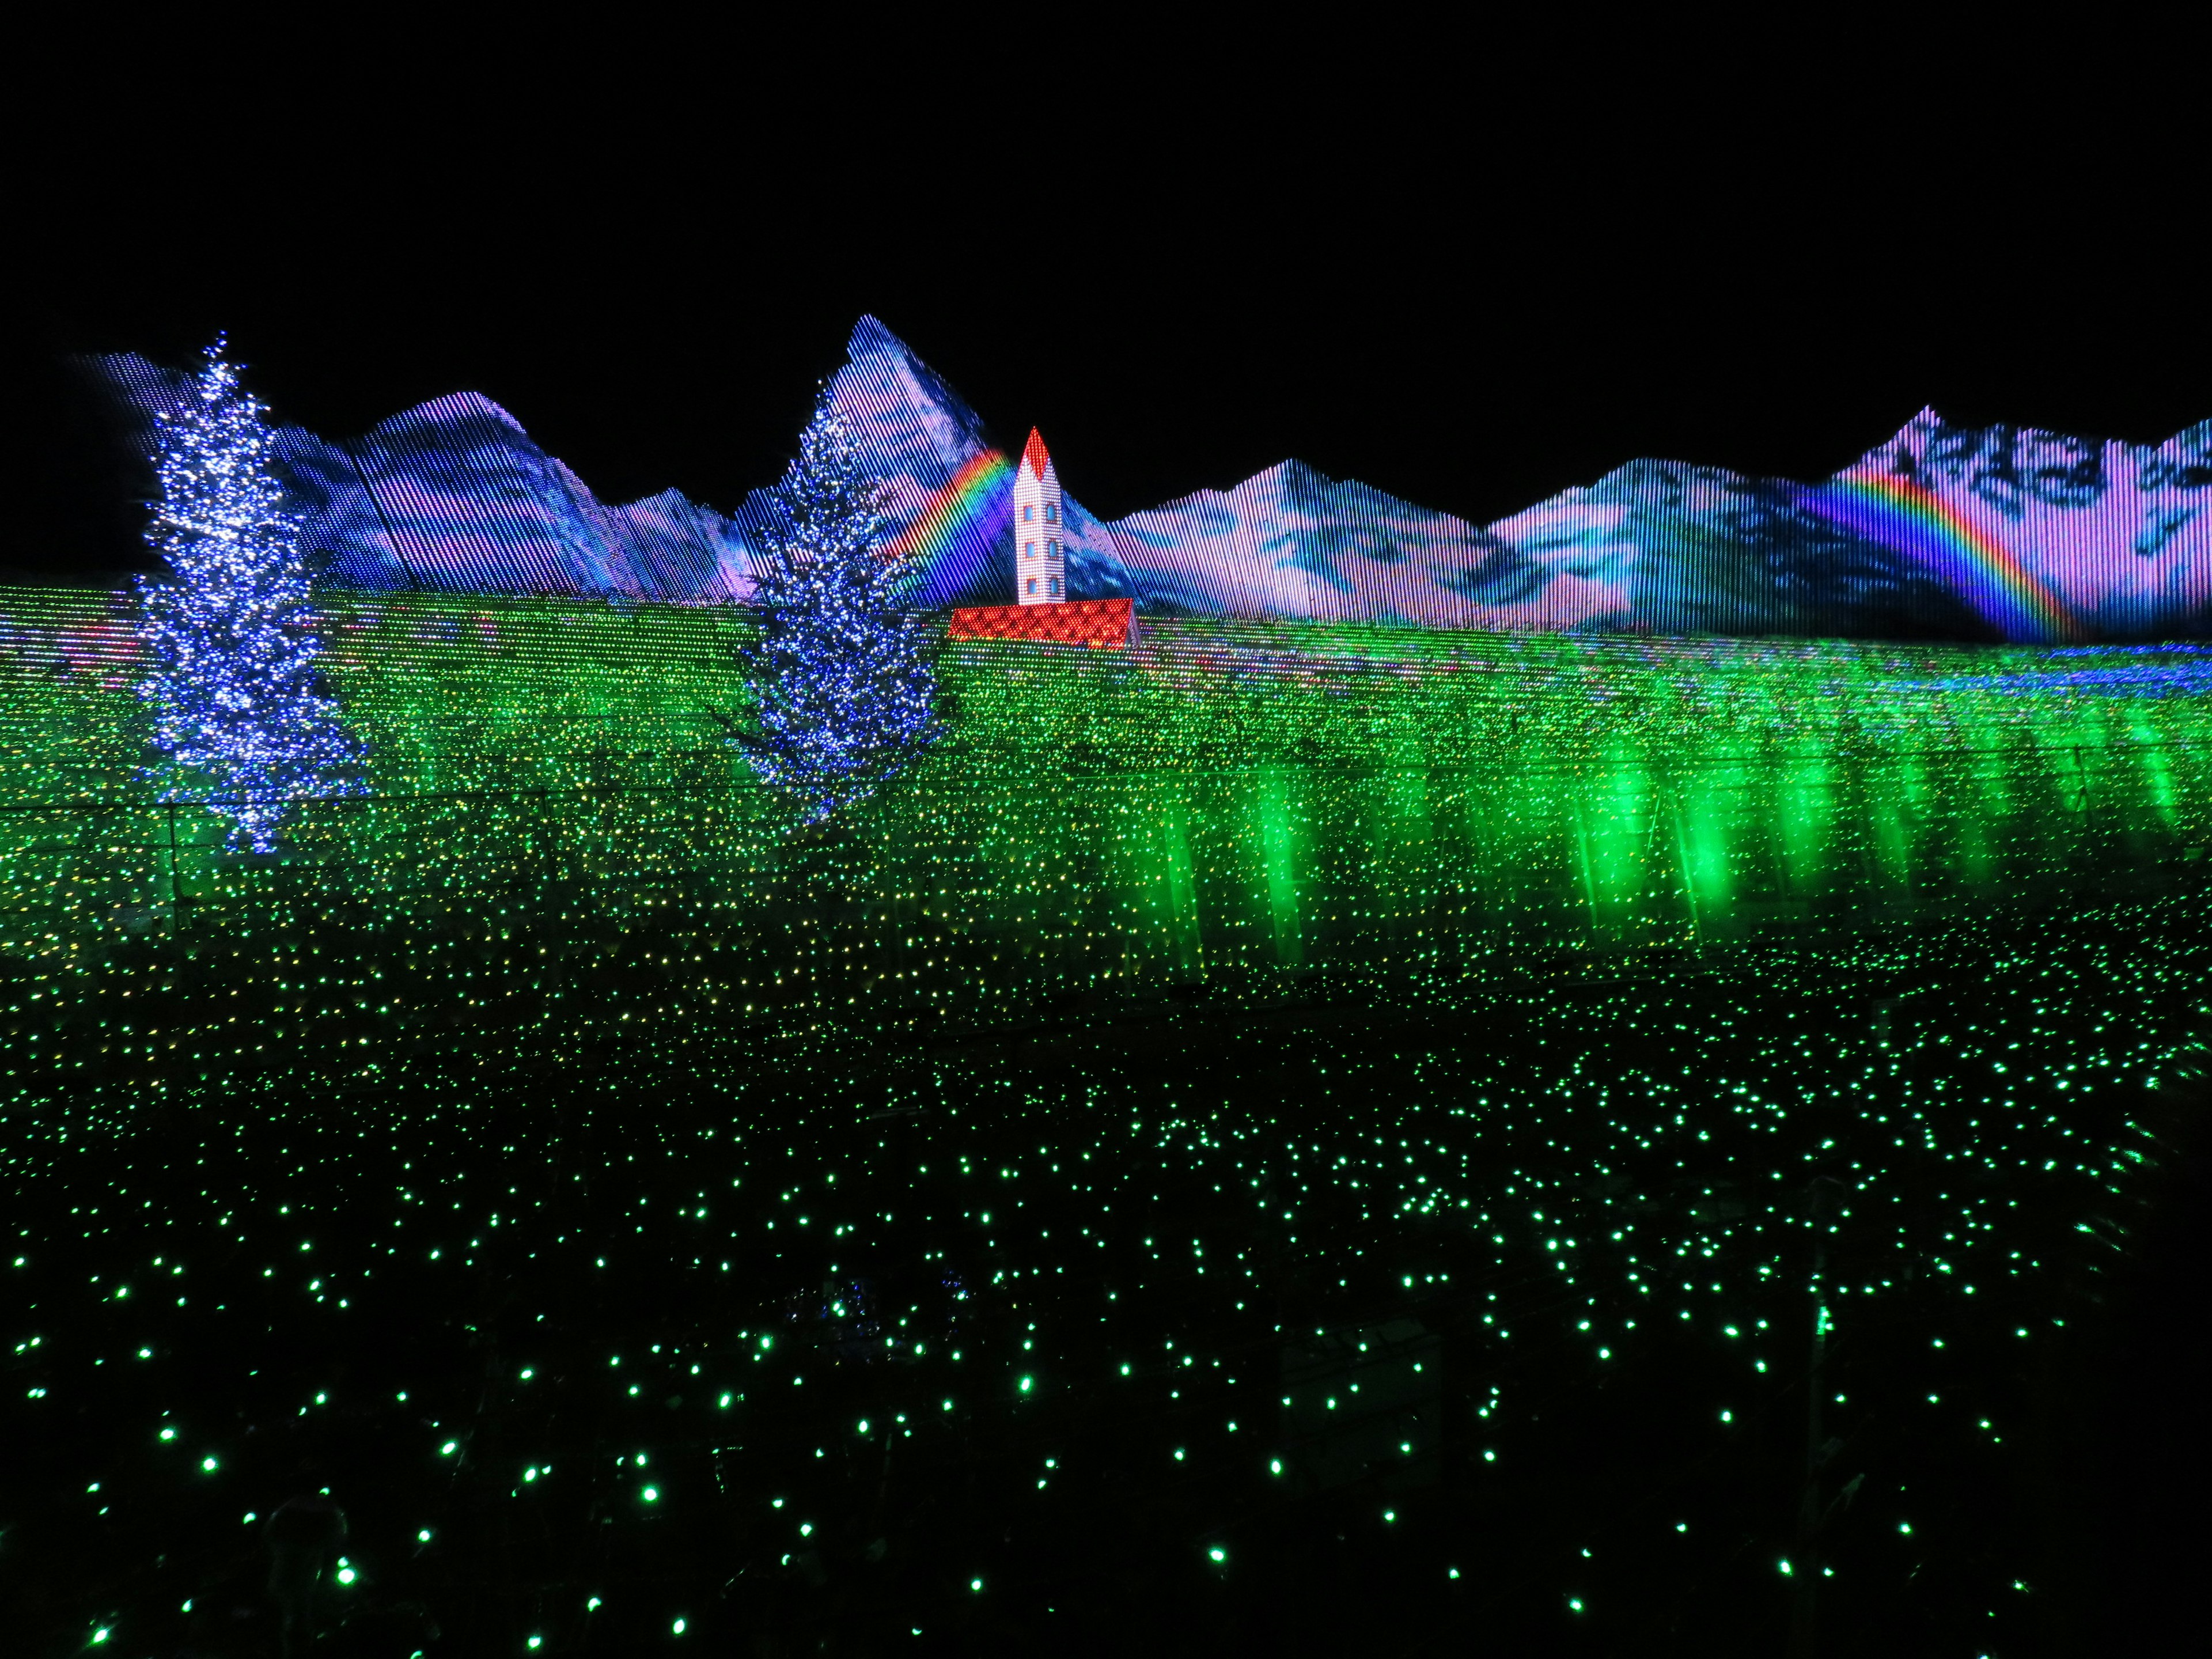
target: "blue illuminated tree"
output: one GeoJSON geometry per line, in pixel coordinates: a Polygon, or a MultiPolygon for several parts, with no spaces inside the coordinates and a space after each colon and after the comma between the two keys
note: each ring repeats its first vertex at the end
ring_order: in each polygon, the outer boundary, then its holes
{"type": "Polygon", "coordinates": [[[228,842],[234,850],[272,851],[279,826],[296,799],[357,792],[359,784],[346,774],[361,751],[315,683],[319,645],[310,629],[307,576],[299,550],[299,525],[275,470],[276,441],[264,407],[244,391],[218,337],[184,408],[158,416],[156,467],[162,494],[147,538],[173,572],[173,580],[140,580],[141,633],[153,671],[137,690],[154,714],[154,739],[165,761],[150,770],[167,800],[203,800],[229,823],[228,842]]]}
{"type": "Polygon", "coordinates": [[[848,427],[823,392],[801,437],[799,454],[773,491],[755,569],[757,628],[739,649],[752,705],[750,723],[732,725],[736,741],[762,779],[787,791],[800,805],[804,823],[817,823],[868,795],[913,763],[939,733],[931,619],[899,606],[905,563],[885,548],[883,486],[863,465],[848,427]]]}

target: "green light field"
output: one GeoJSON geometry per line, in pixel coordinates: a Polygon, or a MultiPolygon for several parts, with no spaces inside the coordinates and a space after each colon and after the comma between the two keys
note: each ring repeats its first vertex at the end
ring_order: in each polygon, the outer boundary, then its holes
{"type": "Polygon", "coordinates": [[[303,804],[278,855],[229,855],[215,815],[154,799],[125,602],[100,592],[0,592],[0,1436],[26,1451],[0,1498],[0,1625],[49,1650],[264,1651],[257,1521],[294,1488],[330,1485],[355,1527],[332,1622],[435,1612],[451,1652],[866,1651],[1274,1651],[1773,1652],[1814,1588],[1831,1651],[2021,1651],[2095,1626],[2100,1543],[2063,1466],[2143,1381],[2110,1373],[2104,1303],[2197,1107],[2212,968],[2212,653],[1442,635],[1156,619],[1128,654],[994,644],[947,653],[951,738],[846,825],[801,835],[727,745],[729,613],[525,600],[324,599],[326,679],[371,757],[365,795],[303,804]],[[1809,1411],[1821,1513],[1803,1532],[1809,1411]]]}
{"type": "MultiPolygon", "coordinates": [[[[897,792],[866,810],[838,865],[848,899],[883,908],[861,977],[886,1018],[983,1011],[1011,988],[950,974],[938,944],[1019,951],[1024,979],[1062,986],[1326,968],[1460,976],[1464,957],[1663,944],[1702,950],[1759,927],[2008,902],[2061,890],[2157,890],[2207,845],[2209,657],[1870,646],[1442,635],[1376,629],[1154,622],[1130,655],[971,645],[946,659],[955,733],[897,792]],[[2163,671],[2166,681],[2104,683],[2114,668],[2163,671]]],[[[714,716],[742,707],[726,657],[735,622],[718,611],[433,598],[328,605],[328,679],[371,756],[366,798],[307,804],[278,859],[228,857],[212,814],[162,808],[136,770],[145,757],[126,611],[108,595],[17,593],[0,616],[12,639],[0,743],[0,947],[37,961],[78,960],[118,928],[276,925],[341,901],[428,920],[502,898],[577,910],[653,901],[749,913],[821,853],[787,836],[787,816],[753,783],[714,716]]],[[[829,971],[799,938],[775,969],[829,971]]],[[[799,1004],[763,993],[755,1011],[799,1004]]]]}

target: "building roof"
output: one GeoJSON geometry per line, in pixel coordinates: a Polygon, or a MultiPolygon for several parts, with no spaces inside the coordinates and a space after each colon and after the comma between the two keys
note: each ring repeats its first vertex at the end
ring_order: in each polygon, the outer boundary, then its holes
{"type": "Polygon", "coordinates": [[[1022,463],[1041,479],[1050,465],[1050,459],[1044,443],[1038,430],[1033,426],[1022,454],[1022,463]]]}

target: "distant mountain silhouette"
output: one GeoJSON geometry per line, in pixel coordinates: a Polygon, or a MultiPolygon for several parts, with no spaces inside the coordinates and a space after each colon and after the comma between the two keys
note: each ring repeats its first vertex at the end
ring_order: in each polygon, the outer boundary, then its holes
{"type": "MultiPolygon", "coordinates": [[[[1206,490],[1109,523],[1066,501],[1067,584],[1072,598],[1133,596],[1142,612],[1389,622],[1452,628],[1881,637],[2147,639],[2212,634],[2212,421],[2150,448],[2006,427],[1957,428],[1929,410],[1835,478],[1815,483],[1758,478],[1676,461],[1641,459],[1485,527],[1285,460],[1224,491],[1206,490]]],[[[745,600],[763,510],[760,491],[726,515],[671,491],[610,507],[489,399],[465,392],[417,406],[343,444],[284,428],[282,453],[307,526],[303,541],[324,580],[358,587],[590,594],[707,602],[745,600]]],[[[891,530],[921,556],[912,600],[929,605],[1005,603],[1013,597],[1005,453],[959,395],[872,317],[861,319],[830,391],[887,487],[891,530]]],[[[177,401],[187,378],[128,354],[92,362],[142,419],[177,401]]]]}

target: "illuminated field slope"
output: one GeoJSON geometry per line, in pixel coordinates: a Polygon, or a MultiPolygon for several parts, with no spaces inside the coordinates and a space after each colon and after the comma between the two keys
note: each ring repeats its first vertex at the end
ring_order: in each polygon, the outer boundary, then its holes
{"type": "Polygon", "coordinates": [[[2139,1425],[2154,1387],[2110,1324],[2111,1292],[2201,1074],[2212,962],[2206,655],[2197,651],[1736,645],[1152,621],[1129,653],[981,645],[947,658],[951,739],[846,827],[800,836],[723,744],[732,615],[708,609],[425,597],[325,604],[330,681],[370,757],[371,794],[304,809],[278,858],[227,858],[213,816],[149,799],[129,620],[112,595],[0,594],[0,1209],[9,1224],[2,1619],[24,1652],[275,1650],[258,1528],[310,1477],[356,1518],[332,1618],[431,1612],[456,1653],[818,1651],[1409,1651],[1773,1653],[1808,1579],[1833,1652],[2033,1651],[2074,1604],[2104,1629],[2112,1592],[2094,1552],[2110,1515],[2047,1473],[2100,1417],[2139,1425]],[[1844,1518],[1812,1540],[1794,1527],[1809,1489],[1844,1518]],[[1850,1449],[1807,1479],[1808,1427],[1850,1449]]]}
{"type": "MultiPolygon", "coordinates": [[[[1151,621],[1127,656],[966,641],[945,658],[953,736],[852,826],[854,890],[929,908],[949,938],[1017,939],[1033,972],[1070,982],[1337,965],[1410,971],[1406,937],[1450,918],[1457,950],[1515,957],[1509,942],[1704,945],[1748,927],[2183,878],[2205,846],[2212,653],[2198,648],[1990,649],[1498,635],[1361,626],[1151,621]]],[[[21,591],[8,597],[3,938],[19,953],[76,952],[100,934],[267,902],[289,908],[345,894],[399,912],[453,908],[521,888],[581,908],[660,882],[740,909],[820,855],[728,747],[718,717],[739,703],[727,652],[741,617],[722,609],[427,596],[326,600],[328,679],[370,756],[367,799],[304,805],[278,860],[223,856],[211,815],[160,808],[134,772],[145,738],[125,602],[109,595],[21,591]]],[[[927,952],[890,974],[883,994],[937,1011],[1005,988],[932,985],[927,952]]]]}

